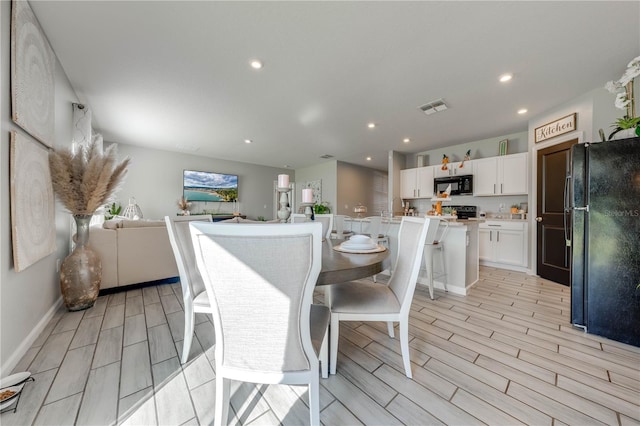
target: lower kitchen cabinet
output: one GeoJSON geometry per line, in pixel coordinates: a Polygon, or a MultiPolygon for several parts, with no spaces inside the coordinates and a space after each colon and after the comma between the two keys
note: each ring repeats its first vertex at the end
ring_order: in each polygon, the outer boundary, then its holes
{"type": "Polygon", "coordinates": [[[522,221],[493,221],[489,220],[479,225],[479,258],[482,264],[510,269],[521,270],[528,267],[528,226],[526,222],[522,221]]]}

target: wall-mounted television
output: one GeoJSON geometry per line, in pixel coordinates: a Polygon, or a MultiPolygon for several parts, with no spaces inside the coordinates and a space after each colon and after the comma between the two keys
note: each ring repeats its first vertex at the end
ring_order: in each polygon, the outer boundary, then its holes
{"type": "Polygon", "coordinates": [[[238,175],[189,170],[184,170],[183,177],[183,194],[184,198],[191,202],[195,201],[212,202],[231,202],[238,201],[238,175]]]}

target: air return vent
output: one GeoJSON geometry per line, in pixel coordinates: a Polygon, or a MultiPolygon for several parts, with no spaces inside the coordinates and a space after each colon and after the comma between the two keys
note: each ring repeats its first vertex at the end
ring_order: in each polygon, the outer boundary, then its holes
{"type": "Polygon", "coordinates": [[[439,99],[434,101],[432,101],[417,108],[427,115],[429,115],[448,109],[448,108],[443,99],[439,99]]]}
{"type": "Polygon", "coordinates": [[[325,154],[321,156],[320,157],[320,158],[325,159],[329,159],[334,157],[334,156],[329,154],[325,154]]]}

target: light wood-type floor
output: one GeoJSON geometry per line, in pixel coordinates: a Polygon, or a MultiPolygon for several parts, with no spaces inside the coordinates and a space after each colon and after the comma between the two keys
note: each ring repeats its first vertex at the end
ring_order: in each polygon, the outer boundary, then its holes
{"type": "MultiPolygon", "coordinates": [[[[409,322],[414,380],[404,377],[398,341],[387,337],[384,323],[342,323],[338,374],[321,381],[321,421],[326,425],[385,425],[400,424],[579,425],[596,424],[625,425],[640,424],[640,349],[584,333],[569,326],[570,302],[569,288],[534,277],[498,269],[481,268],[481,281],[466,298],[438,291],[433,302],[424,289],[417,289],[409,322]]],[[[16,371],[30,370],[37,381],[26,386],[16,414],[6,413],[0,416],[1,425],[50,424],[104,425],[109,424],[153,425],[212,424],[214,413],[213,326],[207,316],[199,315],[190,363],[181,366],[178,359],[182,347],[183,319],[179,284],[168,284],[101,297],[94,308],[78,313],[60,311],[21,361],[16,371]]],[[[307,393],[304,387],[233,384],[231,417],[232,424],[308,424],[307,393]]]]}

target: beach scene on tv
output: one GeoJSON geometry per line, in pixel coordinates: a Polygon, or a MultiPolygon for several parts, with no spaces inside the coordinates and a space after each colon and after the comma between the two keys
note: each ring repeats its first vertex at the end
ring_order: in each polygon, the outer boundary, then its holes
{"type": "Polygon", "coordinates": [[[238,175],[233,175],[198,171],[184,170],[183,191],[184,198],[189,201],[220,202],[230,202],[237,201],[238,197],[238,175]]]}

